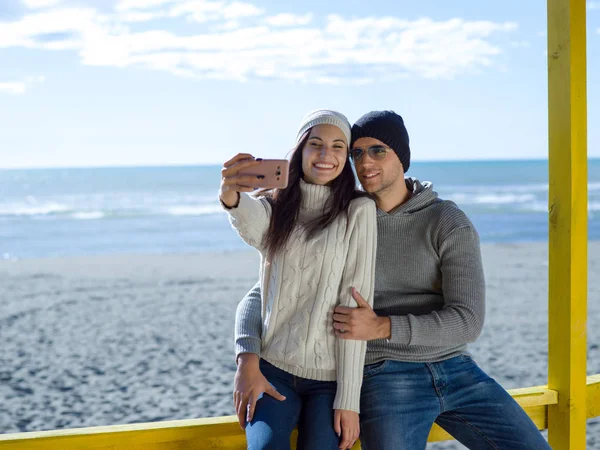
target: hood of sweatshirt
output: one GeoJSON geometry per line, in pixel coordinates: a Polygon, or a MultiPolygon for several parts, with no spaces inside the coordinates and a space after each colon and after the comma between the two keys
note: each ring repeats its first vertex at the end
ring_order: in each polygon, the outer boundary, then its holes
{"type": "Polygon", "coordinates": [[[422,182],[415,178],[411,177],[405,179],[407,187],[413,194],[409,200],[393,209],[389,213],[378,209],[377,212],[378,216],[386,216],[402,214],[411,214],[422,210],[432,205],[442,201],[438,196],[437,192],[433,191],[433,184],[426,181],[422,182]]]}

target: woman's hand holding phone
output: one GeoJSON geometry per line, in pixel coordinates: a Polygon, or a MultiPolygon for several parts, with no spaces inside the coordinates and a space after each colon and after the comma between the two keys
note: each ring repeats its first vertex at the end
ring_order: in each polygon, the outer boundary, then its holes
{"type": "Polygon", "coordinates": [[[289,161],[282,159],[273,159],[263,160],[246,153],[239,153],[224,164],[222,171],[222,176],[221,187],[219,196],[222,202],[229,208],[235,207],[239,199],[239,192],[250,192],[258,188],[267,188],[265,189],[277,188],[282,189],[287,187],[289,171],[289,161]]]}
{"type": "Polygon", "coordinates": [[[228,207],[234,207],[237,203],[239,199],[239,192],[249,192],[253,191],[252,182],[258,178],[254,175],[240,174],[240,172],[244,170],[260,164],[260,160],[256,160],[252,155],[244,153],[239,153],[225,163],[221,172],[222,176],[219,197],[224,204],[228,207]]]}

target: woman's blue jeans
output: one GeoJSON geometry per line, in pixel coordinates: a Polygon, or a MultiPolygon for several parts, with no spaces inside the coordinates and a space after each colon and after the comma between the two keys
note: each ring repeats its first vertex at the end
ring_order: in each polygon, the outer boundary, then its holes
{"type": "Polygon", "coordinates": [[[550,449],[549,445],[526,413],[500,385],[482,371],[468,355],[461,355],[441,362],[431,363],[398,362],[389,360],[365,366],[361,400],[361,445],[364,450],[414,450],[425,449],[428,435],[434,421],[469,449],[519,450],[550,449]]]}
{"type": "Polygon", "coordinates": [[[258,450],[269,449],[286,450],[290,449],[290,436],[295,427],[298,427],[297,450],[329,449],[338,450],[339,439],[333,428],[333,404],[336,392],[336,382],[327,382],[311,380],[295,376],[277,368],[266,361],[261,359],[260,364],[261,372],[277,391],[287,398],[283,401],[279,401],[264,393],[257,403],[253,420],[246,425],[246,433],[248,450],[258,450]]]}

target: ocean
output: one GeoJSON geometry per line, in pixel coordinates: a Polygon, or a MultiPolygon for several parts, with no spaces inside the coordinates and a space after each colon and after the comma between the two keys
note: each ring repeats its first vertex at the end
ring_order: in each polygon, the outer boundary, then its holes
{"type": "MultiPolygon", "coordinates": [[[[172,254],[239,250],[247,247],[231,228],[217,201],[220,173],[220,166],[0,170],[0,258],[17,259],[74,255],[117,254],[172,254]]],[[[543,241],[547,239],[548,168],[547,161],[479,161],[475,162],[413,162],[407,175],[433,182],[434,188],[442,198],[453,200],[466,212],[475,225],[483,242],[522,242],[543,241]]],[[[589,240],[600,240],[600,160],[589,160],[588,181],[589,240]]]]}

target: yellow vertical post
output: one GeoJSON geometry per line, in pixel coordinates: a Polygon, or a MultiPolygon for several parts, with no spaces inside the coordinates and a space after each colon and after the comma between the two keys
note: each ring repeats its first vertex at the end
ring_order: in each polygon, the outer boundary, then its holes
{"type": "Polygon", "coordinates": [[[549,443],[554,450],[586,449],[586,330],[587,298],[587,127],[586,70],[586,0],[548,0],[548,42],[549,180],[549,388],[558,391],[559,403],[549,407],[549,443]]]}

